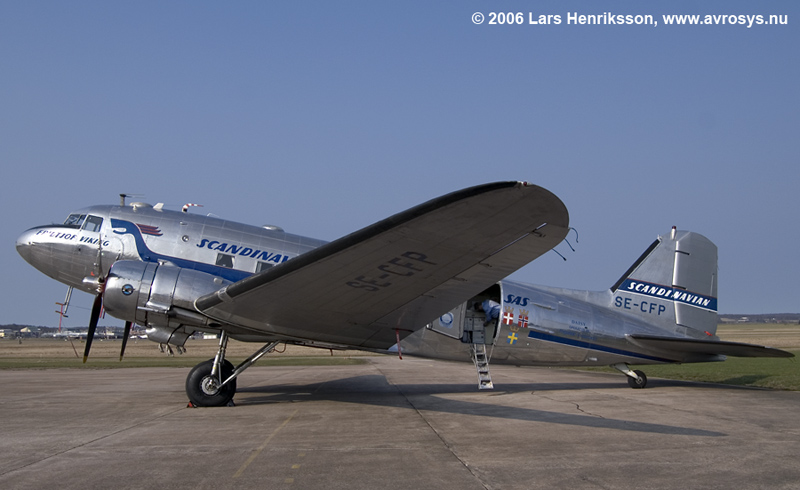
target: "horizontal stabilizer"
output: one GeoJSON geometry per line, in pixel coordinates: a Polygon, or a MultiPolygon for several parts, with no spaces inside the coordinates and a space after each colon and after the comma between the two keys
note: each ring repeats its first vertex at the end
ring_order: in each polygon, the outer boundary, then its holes
{"type": "Polygon", "coordinates": [[[660,351],[665,351],[690,355],[723,355],[735,357],[764,357],[785,358],[794,357],[793,353],[774,348],[752,344],[734,342],[692,339],[664,337],[637,335],[631,335],[627,338],[633,343],[648,348],[660,351]]]}

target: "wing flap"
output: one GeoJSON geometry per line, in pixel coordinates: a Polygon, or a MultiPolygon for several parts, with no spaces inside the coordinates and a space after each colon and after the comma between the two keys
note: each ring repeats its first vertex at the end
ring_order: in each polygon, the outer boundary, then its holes
{"type": "Polygon", "coordinates": [[[560,242],[568,231],[568,214],[563,204],[555,195],[540,187],[514,182],[504,182],[467,189],[438,198],[398,214],[198,300],[195,305],[199,311],[218,320],[256,330],[297,338],[383,349],[395,344],[397,329],[403,335],[418,329],[463,301],[528,263],[560,242]]]}

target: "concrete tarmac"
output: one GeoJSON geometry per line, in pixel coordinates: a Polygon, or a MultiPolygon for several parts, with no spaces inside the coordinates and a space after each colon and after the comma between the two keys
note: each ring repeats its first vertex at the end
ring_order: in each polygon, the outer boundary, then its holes
{"type": "Polygon", "coordinates": [[[183,386],[189,369],[161,368],[98,370],[0,370],[0,489],[178,488],[363,489],[697,489],[800,488],[800,394],[653,379],[646,390],[630,390],[623,375],[540,368],[491,367],[496,390],[479,392],[473,365],[375,356],[365,366],[253,367],[240,378],[235,407],[188,409],[183,386]]]}

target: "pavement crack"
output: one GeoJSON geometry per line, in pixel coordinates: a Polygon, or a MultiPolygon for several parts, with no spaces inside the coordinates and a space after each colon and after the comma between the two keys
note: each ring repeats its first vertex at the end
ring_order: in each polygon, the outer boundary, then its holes
{"type": "Polygon", "coordinates": [[[550,401],[558,403],[565,403],[570,405],[574,405],[576,411],[588,416],[596,417],[602,419],[606,418],[602,416],[583,409],[580,404],[575,402],[555,399],[551,397],[546,396],[532,392],[531,394],[550,401]]]}
{"type": "Polygon", "coordinates": [[[602,418],[601,419],[605,417],[586,411],[581,408],[580,404],[576,403],[574,403],[576,410],[584,414],[600,418],[602,418]]]}

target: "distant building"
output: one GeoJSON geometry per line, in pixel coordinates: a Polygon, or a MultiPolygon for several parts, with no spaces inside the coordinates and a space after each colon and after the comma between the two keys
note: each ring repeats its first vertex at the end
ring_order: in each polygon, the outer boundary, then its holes
{"type": "Polygon", "coordinates": [[[19,330],[19,332],[21,337],[39,337],[40,332],[40,328],[38,327],[25,327],[19,330]]]}

